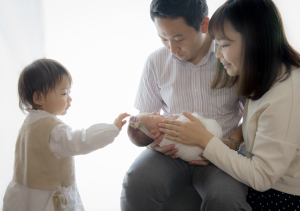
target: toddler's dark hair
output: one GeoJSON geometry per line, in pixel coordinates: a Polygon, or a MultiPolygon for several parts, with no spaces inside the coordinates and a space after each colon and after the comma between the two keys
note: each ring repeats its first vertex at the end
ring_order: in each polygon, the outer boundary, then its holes
{"type": "Polygon", "coordinates": [[[48,92],[55,88],[55,86],[61,83],[63,76],[67,76],[71,84],[72,82],[72,78],[69,72],[63,65],[58,62],[54,60],[44,58],[36,60],[24,68],[21,73],[19,77],[18,85],[19,105],[20,109],[24,112],[24,110],[29,109],[37,109],[37,105],[33,102],[33,96],[35,92],[41,92],[45,97],[48,92]]]}
{"type": "Polygon", "coordinates": [[[147,146],[153,142],[154,140],[139,129],[135,129],[129,125],[128,126],[127,133],[129,138],[133,144],[140,147],[145,146],[147,146]]]}

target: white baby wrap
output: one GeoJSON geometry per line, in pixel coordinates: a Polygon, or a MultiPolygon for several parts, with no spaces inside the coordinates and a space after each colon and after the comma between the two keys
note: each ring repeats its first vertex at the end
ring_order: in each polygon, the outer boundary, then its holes
{"type": "MultiPolygon", "coordinates": [[[[175,146],[178,150],[179,151],[174,154],[177,154],[179,158],[185,161],[189,162],[193,160],[203,160],[203,158],[199,157],[199,154],[203,152],[203,148],[196,146],[192,146],[172,141],[165,138],[160,142],[159,146],[163,147],[172,144],[176,145],[175,146]]],[[[222,138],[222,129],[220,125],[218,124],[216,120],[211,119],[207,119],[203,117],[196,113],[191,114],[201,121],[208,131],[218,138],[222,138]]],[[[175,121],[191,121],[182,115],[180,115],[180,117],[175,121]]]]}

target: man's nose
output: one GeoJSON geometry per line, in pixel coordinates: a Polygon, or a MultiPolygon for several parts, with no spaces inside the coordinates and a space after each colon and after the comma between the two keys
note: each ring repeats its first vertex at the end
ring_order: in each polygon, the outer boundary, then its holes
{"type": "Polygon", "coordinates": [[[178,44],[174,41],[170,41],[169,44],[169,48],[172,54],[174,54],[174,55],[179,52],[179,48],[178,44]]]}

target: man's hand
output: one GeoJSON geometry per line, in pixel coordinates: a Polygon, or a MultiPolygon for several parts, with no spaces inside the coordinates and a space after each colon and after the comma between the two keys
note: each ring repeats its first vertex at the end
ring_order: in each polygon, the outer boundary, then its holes
{"type": "Polygon", "coordinates": [[[123,121],[123,119],[129,116],[130,116],[130,114],[124,113],[121,114],[115,119],[114,124],[119,128],[120,132],[122,128],[126,123],[126,120],[123,121]]]}
{"type": "Polygon", "coordinates": [[[162,153],[173,158],[174,159],[179,157],[175,154],[178,150],[177,148],[173,148],[176,146],[173,144],[167,146],[161,147],[158,145],[162,140],[164,136],[164,134],[161,134],[159,137],[154,140],[151,144],[147,146],[148,148],[162,153]]]}
{"type": "Polygon", "coordinates": [[[205,166],[211,163],[211,162],[204,157],[202,152],[199,156],[202,158],[206,159],[207,160],[194,160],[189,162],[190,165],[200,165],[205,166]]]}

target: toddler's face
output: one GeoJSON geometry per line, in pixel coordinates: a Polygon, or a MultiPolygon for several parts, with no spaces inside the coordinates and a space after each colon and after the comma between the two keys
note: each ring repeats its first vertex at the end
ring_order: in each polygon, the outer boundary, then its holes
{"type": "Polygon", "coordinates": [[[141,113],[136,116],[140,119],[140,120],[146,129],[150,131],[153,130],[157,130],[158,132],[158,123],[161,123],[162,120],[166,118],[156,112],[152,112],[154,113],[141,113]]]}
{"type": "Polygon", "coordinates": [[[66,114],[68,109],[71,105],[72,98],[70,97],[70,93],[71,85],[69,80],[67,76],[63,76],[62,82],[55,87],[56,88],[47,93],[46,97],[45,98],[45,103],[43,106],[43,110],[44,110],[55,115],[64,115],[66,114]]]}

